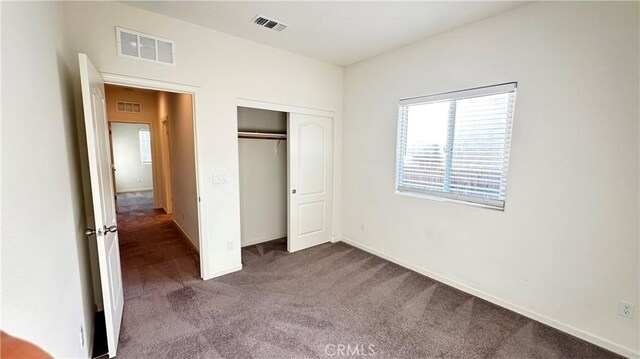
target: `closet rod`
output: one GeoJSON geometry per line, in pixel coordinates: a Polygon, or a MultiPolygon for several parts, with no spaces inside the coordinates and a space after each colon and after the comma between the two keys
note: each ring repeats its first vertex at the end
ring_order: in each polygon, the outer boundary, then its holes
{"type": "Polygon", "coordinates": [[[238,138],[251,139],[256,139],[279,140],[286,140],[288,135],[284,134],[270,133],[247,132],[238,132],[238,138]]]}

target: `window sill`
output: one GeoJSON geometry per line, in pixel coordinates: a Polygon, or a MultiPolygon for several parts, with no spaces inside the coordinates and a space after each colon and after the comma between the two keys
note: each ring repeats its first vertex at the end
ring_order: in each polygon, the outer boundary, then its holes
{"type": "Polygon", "coordinates": [[[410,197],[425,199],[434,201],[455,203],[469,206],[489,209],[501,212],[504,212],[504,207],[490,205],[461,200],[437,196],[414,192],[410,192],[400,191],[396,190],[394,194],[403,196],[410,197]]]}

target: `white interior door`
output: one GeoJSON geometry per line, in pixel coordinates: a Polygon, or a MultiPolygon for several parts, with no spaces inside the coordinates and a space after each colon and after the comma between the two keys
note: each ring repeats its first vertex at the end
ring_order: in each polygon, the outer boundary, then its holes
{"type": "Polygon", "coordinates": [[[330,241],[332,230],[332,190],[333,168],[332,118],[325,117],[290,113],[288,121],[289,198],[288,251],[292,252],[330,241]]]}
{"type": "Polygon", "coordinates": [[[109,357],[115,357],[123,312],[124,302],[114,197],[114,190],[112,186],[112,167],[109,143],[108,125],[106,119],[105,92],[103,79],[85,54],[79,54],[81,85],[86,134],[94,217],[94,232],[91,238],[95,238],[97,247],[108,344],[109,357]]]}

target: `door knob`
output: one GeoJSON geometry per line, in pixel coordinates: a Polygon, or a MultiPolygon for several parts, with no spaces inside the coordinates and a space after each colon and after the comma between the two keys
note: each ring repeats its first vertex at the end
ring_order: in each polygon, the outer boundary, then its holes
{"type": "Polygon", "coordinates": [[[293,189],[292,192],[292,194],[296,194],[296,189],[293,189]]]}
{"type": "Polygon", "coordinates": [[[105,225],[104,230],[105,233],[108,232],[114,233],[117,232],[117,226],[115,225],[111,225],[113,226],[107,227],[105,225]]]}
{"type": "Polygon", "coordinates": [[[88,236],[92,235],[96,233],[94,229],[88,228],[84,231],[84,233],[87,237],[88,236]]]}

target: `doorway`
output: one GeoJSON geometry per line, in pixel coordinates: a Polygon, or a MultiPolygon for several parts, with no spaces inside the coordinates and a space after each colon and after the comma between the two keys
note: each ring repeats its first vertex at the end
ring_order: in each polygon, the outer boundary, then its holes
{"type": "MultiPolygon", "coordinates": [[[[188,244],[199,252],[199,217],[196,168],[193,99],[192,94],[162,91],[145,88],[105,84],[105,102],[109,129],[113,176],[112,175],[121,233],[128,231],[126,216],[158,215],[165,214],[188,240],[188,244]]],[[[121,242],[121,256],[127,255],[123,247],[121,242]]]]}
{"type": "Polygon", "coordinates": [[[114,186],[116,193],[116,201],[119,212],[135,209],[154,209],[171,216],[172,220],[189,240],[191,245],[198,251],[200,245],[198,196],[197,185],[193,99],[191,94],[165,91],[127,86],[105,84],[105,91],[107,115],[110,131],[114,186]]]}
{"type": "Polygon", "coordinates": [[[116,196],[115,200],[117,213],[154,209],[154,184],[151,133],[149,124],[141,123],[128,123],[109,121],[109,129],[111,144],[112,162],[114,175],[113,179],[116,196]]]}
{"type": "MultiPolygon", "coordinates": [[[[102,122],[106,130],[100,134],[87,133],[88,143],[106,141],[105,151],[96,154],[100,162],[111,166],[95,171],[108,181],[103,181],[105,191],[99,196],[102,203],[117,203],[117,226],[115,220],[108,232],[113,234],[115,246],[107,255],[100,251],[100,237],[90,241],[90,254],[94,283],[94,295],[99,312],[96,319],[95,356],[101,355],[99,348],[106,348],[110,357],[116,354],[120,329],[126,330],[126,317],[122,322],[122,308],[126,302],[167,289],[166,275],[177,282],[188,283],[201,280],[200,235],[195,136],[194,101],[192,94],[166,91],[113,84],[104,84],[101,89],[95,80],[91,94],[102,97],[102,101],[91,100],[91,104],[103,103],[104,110],[91,108],[91,127],[98,128],[102,122]],[[120,290],[110,294],[114,282],[120,290]],[[112,305],[114,297],[122,304],[112,305]]],[[[102,231],[94,231],[89,235],[104,236],[102,231]]]]}

